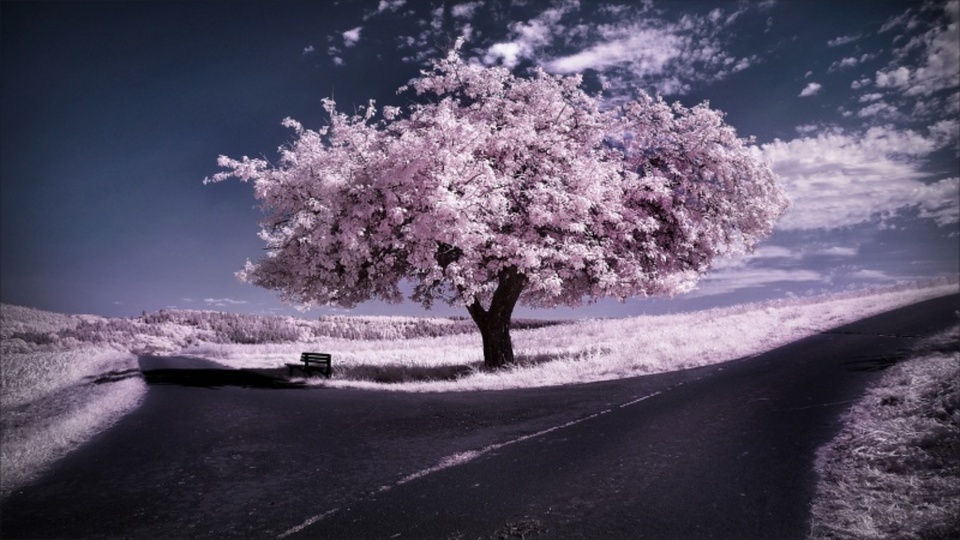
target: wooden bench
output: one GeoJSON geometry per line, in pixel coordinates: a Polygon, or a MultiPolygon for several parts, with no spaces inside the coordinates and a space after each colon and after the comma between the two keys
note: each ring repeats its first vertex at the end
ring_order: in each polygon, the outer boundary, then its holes
{"type": "Polygon", "coordinates": [[[287,363],[289,370],[289,375],[292,376],[294,369],[298,369],[302,371],[308,377],[312,372],[317,371],[323,374],[328,378],[330,377],[332,372],[331,363],[331,355],[328,353],[305,352],[301,354],[300,360],[301,364],[287,363]]]}

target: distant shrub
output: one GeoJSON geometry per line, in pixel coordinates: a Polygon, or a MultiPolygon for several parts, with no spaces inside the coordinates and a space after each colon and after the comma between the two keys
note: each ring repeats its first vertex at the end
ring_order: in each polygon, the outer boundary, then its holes
{"type": "Polygon", "coordinates": [[[8,339],[13,339],[20,340],[24,342],[42,346],[57,343],[60,339],[58,333],[54,332],[44,332],[27,331],[15,333],[8,339]]]}

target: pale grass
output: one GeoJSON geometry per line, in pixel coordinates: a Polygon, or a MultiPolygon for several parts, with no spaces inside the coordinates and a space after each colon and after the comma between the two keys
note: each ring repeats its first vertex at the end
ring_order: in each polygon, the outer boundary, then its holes
{"type": "Polygon", "coordinates": [[[5,497],[34,479],[53,462],[114,423],[126,413],[136,408],[146,392],[146,386],[136,373],[137,360],[135,355],[110,349],[87,348],[73,351],[3,355],[0,394],[0,497],[5,497]],[[119,374],[115,382],[97,384],[97,380],[109,374],[119,374]]]}
{"type": "Polygon", "coordinates": [[[239,368],[280,368],[287,362],[297,362],[300,352],[310,350],[333,353],[335,373],[330,380],[311,378],[309,384],[357,388],[423,392],[492,390],[559,385],[600,381],[697,367],[755,355],[786,343],[879,313],[935,297],[958,292],[956,283],[927,287],[868,291],[806,299],[789,299],[680,314],[583,321],[537,329],[513,331],[512,335],[519,364],[500,371],[483,370],[480,335],[470,334],[433,338],[370,341],[325,339],[297,343],[262,345],[206,344],[185,349],[184,353],[212,359],[239,368]]]}
{"type": "Polygon", "coordinates": [[[0,404],[5,408],[33,401],[66,387],[82,383],[85,378],[120,369],[136,367],[136,359],[127,353],[105,348],[86,347],[78,349],[53,352],[27,353],[7,353],[3,355],[0,377],[0,404]]]}
{"type": "Polygon", "coordinates": [[[816,466],[819,477],[816,497],[811,510],[811,539],[888,539],[955,538],[960,529],[960,325],[928,342],[918,356],[891,368],[844,417],[844,427],[834,439],[817,452],[816,466]]]}

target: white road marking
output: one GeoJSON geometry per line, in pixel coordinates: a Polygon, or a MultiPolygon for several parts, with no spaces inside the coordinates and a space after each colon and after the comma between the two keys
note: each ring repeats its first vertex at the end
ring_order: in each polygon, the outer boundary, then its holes
{"type": "MultiPolygon", "coordinates": [[[[376,493],[384,493],[394,488],[434,473],[456,466],[466,464],[487,453],[524,441],[540,437],[549,433],[567,428],[612,412],[615,408],[611,407],[584,417],[512,439],[501,443],[492,444],[477,450],[470,450],[444,457],[435,465],[410,474],[391,484],[382,486],[378,489],[376,493]]],[[[301,524],[277,536],[277,540],[279,540],[296,533],[336,513],[340,508],[336,508],[309,518],[301,524]]],[[[659,395],[664,391],[658,391],[616,406],[616,408],[623,409],[659,395]]]]}

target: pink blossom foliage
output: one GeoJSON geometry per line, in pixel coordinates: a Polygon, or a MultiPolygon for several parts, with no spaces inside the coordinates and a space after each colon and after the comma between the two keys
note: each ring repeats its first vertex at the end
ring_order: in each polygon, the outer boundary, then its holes
{"type": "Polygon", "coordinates": [[[610,108],[582,90],[580,76],[559,77],[537,70],[529,77],[514,76],[508,69],[463,62],[456,48],[403,89],[421,96],[417,105],[378,109],[373,102],[352,117],[337,111],[333,100],[323,101],[330,123],[314,132],[289,118],[283,124],[294,131],[295,141],[281,149],[277,165],[261,159],[219,157],[224,170],[207,181],[218,181],[231,177],[253,182],[256,196],[267,212],[261,235],[269,248],[266,257],[238,272],[243,279],[273,290],[292,303],[353,305],[369,299],[402,300],[401,283],[412,283],[413,299],[427,306],[438,300],[463,306],[488,305],[506,275],[518,277],[523,286],[519,301],[532,306],[576,305],[602,297],[673,294],[691,289],[716,257],[747,251],[768,234],[788,203],[770,170],[723,119],[723,114],[704,104],[688,108],[640,93],[635,100],[610,108]]]}

